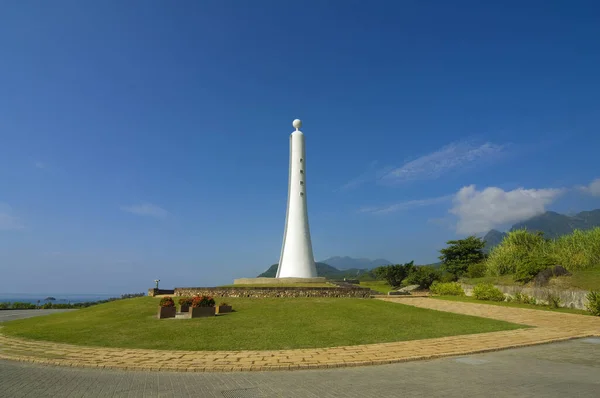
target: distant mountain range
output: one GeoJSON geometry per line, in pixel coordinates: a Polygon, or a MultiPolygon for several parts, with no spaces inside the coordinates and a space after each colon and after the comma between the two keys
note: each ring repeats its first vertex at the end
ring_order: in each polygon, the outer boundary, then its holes
{"type": "Polygon", "coordinates": [[[342,257],[336,256],[320,261],[320,262],[334,267],[339,270],[362,269],[371,269],[380,266],[393,264],[388,260],[384,259],[380,259],[372,260],[364,258],[353,258],[346,256],[342,257]]]}
{"type": "MultiPolygon", "coordinates": [[[[355,278],[359,275],[370,272],[368,269],[354,269],[340,270],[334,267],[324,263],[320,262],[316,262],[317,276],[321,277],[325,277],[329,279],[355,278]]],[[[257,276],[260,277],[267,277],[272,278],[276,277],[277,269],[279,264],[274,264],[268,268],[270,269],[257,276]]]]}
{"type": "MultiPolygon", "coordinates": [[[[525,221],[514,224],[509,231],[525,228],[530,231],[543,231],[544,237],[552,239],[572,233],[575,229],[584,230],[588,230],[596,227],[600,227],[600,209],[589,211],[584,211],[571,216],[549,211],[525,221]]],[[[489,252],[495,246],[501,243],[507,233],[502,232],[495,230],[490,230],[484,237],[486,244],[484,251],[489,252]]]]}

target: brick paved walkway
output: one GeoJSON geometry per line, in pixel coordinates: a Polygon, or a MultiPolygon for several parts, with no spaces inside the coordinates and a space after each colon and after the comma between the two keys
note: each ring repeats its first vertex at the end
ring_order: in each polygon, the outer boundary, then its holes
{"type": "Polygon", "coordinates": [[[591,336],[600,336],[600,318],[555,312],[438,300],[430,298],[414,298],[410,300],[394,298],[386,298],[382,300],[431,309],[497,319],[535,327],[525,329],[411,341],[327,348],[263,351],[174,351],[139,349],[121,349],[77,346],[65,344],[11,338],[0,334],[0,359],[5,359],[68,366],[138,370],[165,370],[199,372],[210,371],[284,370],[295,369],[326,368],[382,364],[491,351],[591,336]]]}

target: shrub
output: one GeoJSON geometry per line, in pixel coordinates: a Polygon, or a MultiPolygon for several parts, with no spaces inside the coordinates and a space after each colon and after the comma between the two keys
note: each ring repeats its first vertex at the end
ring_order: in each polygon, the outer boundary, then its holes
{"type": "Polygon", "coordinates": [[[600,227],[595,228],[587,231],[576,230],[571,234],[562,236],[552,242],[552,254],[556,259],[558,264],[560,264],[570,271],[594,267],[595,265],[600,264],[600,227]]]}
{"type": "Polygon", "coordinates": [[[559,308],[560,306],[561,301],[560,297],[551,293],[548,293],[547,297],[548,305],[552,308],[559,308]]]}
{"type": "Polygon", "coordinates": [[[517,270],[517,266],[523,262],[529,256],[537,257],[541,255],[549,253],[549,243],[539,234],[533,233],[522,229],[509,232],[500,245],[497,246],[492,249],[486,262],[488,272],[492,275],[496,276],[515,273],[517,270]]]}
{"type": "Polygon", "coordinates": [[[441,283],[456,282],[458,279],[459,278],[455,275],[448,272],[442,271],[441,275],[440,280],[441,283]]]}
{"type": "Polygon", "coordinates": [[[36,305],[31,303],[25,302],[13,302],[11,308],[14,309],[36,309],[37,307],[36,305]]]}
{"type": "Polygon", "coordinates": [[[182,306],[191,306],[192,304],[192,299],[188,297],[182,297],[178,300],[178,304],[182,306]]]}
{"type": "Polygon", "coordinates": [[[590,291],[586,296],[588,303],[586,304],[586,308],[591,314],[596,316],[600,316],[600,291],[590,291]]]}
{"type": "Polygon", "coordinates": [[[199,307],[211,307],[215,306],[215,301],[212,297],[208,296],[195,296],[192,300],[192,307],[196,308],[199,307]]]}
{"type": "Polygon", "coordinates": [[[467,270],[467,276],[470,278],[477,278],[485,276],[487,268],[486,264],[483,262],[478,262],[480,263],[476,263],[470,264],[467,270]]]}
{"type": "Polygon", "coordinates": [[[163,307],[174,307],[175,305],[175,304],[172,298],[168,296],[166,297],[161,298],[160,302],[160,306],[163,307]]]}
{"type": "Polygon", "coordinates": [[[10,302],[0,302],[0,309],[9,309],[11,305],[10,302]]]}
{"type": "Polygon", "coordinates": [[[571,234],[562,236],[554,240],[544,239],[542,235],[524,230],[511,231],[505,238],[502,243],[492,249],[486,263],[488,273],[493,276],[512,274],[520,271],[526,280],[533,270],[528,271],[531,267],[535,268],[535,263],[551,265],[560,264],[570,271],[591,268],[600,263],[600,227],[585,231],[576,230],[571,234]],[[529,260],[530,264],[523,264],[529,260]]]}
{"type": "Polygon", "coordinates": [[[429,288],[433,282],[439,280],[441,276],[441,272],[430,266],[419,266],[414,269],[402,283],[408,285],[419,285],[420,288],[425,289],[429,288]]]}
{"type": "Polygon", "coordinates": [[[475,286],[473,290],[473,294],[475,298],[479,300],[494,301],[504,301],[505,298],[503,293],[491,283],[480,283],[475,286]]]}
{"type": "Polygon", "coordinates": [[[516,269],[515,278],[514,276],[515,281],[526,283],[532,280],[539,273],[549,268],[553,265],[553,260],[549,256],[543,255],[535,256],[537,255],[533,254],[525,257],[517,264],[516,269]]]}
{"type": "Polygon", "coordinates": [[[435,280],[430,287],[430,291],[435,294],[442,295],[464,296],[465,294],[464,290],[458,282],[451,282],[441,283],[435,280]]]}

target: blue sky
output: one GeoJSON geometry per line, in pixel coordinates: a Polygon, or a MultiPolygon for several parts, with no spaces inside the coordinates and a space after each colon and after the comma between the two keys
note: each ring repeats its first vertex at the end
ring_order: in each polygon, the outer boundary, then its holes
{"type": "Polygon", "coordinates": [[[306,1],[301,3],[262,1],[195,1],[3,2],[0,10],[0,292],[122,293],[146,290],[157,277],[165,287],[228,284],[236,277],[253,277],[278,260],[284,224],[287,189],[288,142],[292,119],[302,118],[307,145],[307,197],[315,257],[319,260],[336,255],[432,263],[446,240],[503,227],[546,210],[573,212],[600,207],[599,133],[600,111],[600,6],[594,1],[507,1],[494,4],[477,1],[306,1]]]}

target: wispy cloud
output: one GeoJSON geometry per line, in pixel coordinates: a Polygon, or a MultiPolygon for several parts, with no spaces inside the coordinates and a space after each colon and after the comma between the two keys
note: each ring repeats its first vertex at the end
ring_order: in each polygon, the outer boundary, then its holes
{"type": "Polygon", "coordinates": [[[4,203],[0,203],[0,230],[17,230],[24,229],[24,226],[20,219],[16,216],[14,214],[11,207],[4,203]]]}
{"type": "Polygon", "coordinates": [[[148,216],[158,218],[163,218],[167,217],[169,213],[164,209],[156,205],[148,203],[142,203],[142,204],[127,206],[122,206],[121,210],[142,216],[148,216]]]}
{"type": "Polygon", "coordinates": [[[494,144],[489,142],[478,145],[468,142],[455,142],[436,151],[405,163],[403,166],[391,170],[381,177],[381,181],[387,183],[396,183],[415,180],[434,179],[439,177],[453,170],[471,165],[477,162],[490,161],[505,150],[507,146],[494,144]]]}
{"type": "Polygon", "coordinates": [[[562,188],[530,189],[518,188],[508,192],[496,187],[488,187],[481,191],[477,191],[474,184],[460,189],[454,198],[451,213],[457,216],[456,232],[460,234],[473,234],[485,232],[496,227],[525,220],[545,212],[547,206],[556,200],[556,199],[567,190],[562,188]]]}
{"type": "Polygon", "coordinates": [[[340,186],[340,191],[345,191],[357,188],[362,185],[369,182],[375,181],[380,178],[394,168],[389,166],[384,168],[378,168],[378,161],[372,161],[367,170],[363,173],[357,177],[349,181],[341,187],[340,186]]]}
{"type": "Polygon", "coordinates": [[[47,168],[46,167],[47,165],[43,162],[39,161],[36,161],[34,164],[35,167],[41,169],[47,168]]]}
{"type": "Polygon", "coordinates": [[[415,200],[405,201],[383,206],[365,207],[360,209],[359,212],[363,213],[378,214],[386,214],[415,208],[428,206],[437,204],[449,201],[453,198],[453,194],[439,197],[415,200]]]}
{"type": "Polygon", "coordinates": [[[600,178],[593,180],[589,185],[585,186],[581,186],[577,187],[580,191],[584,192],[593,196],[600,196],[600,178]]]}

